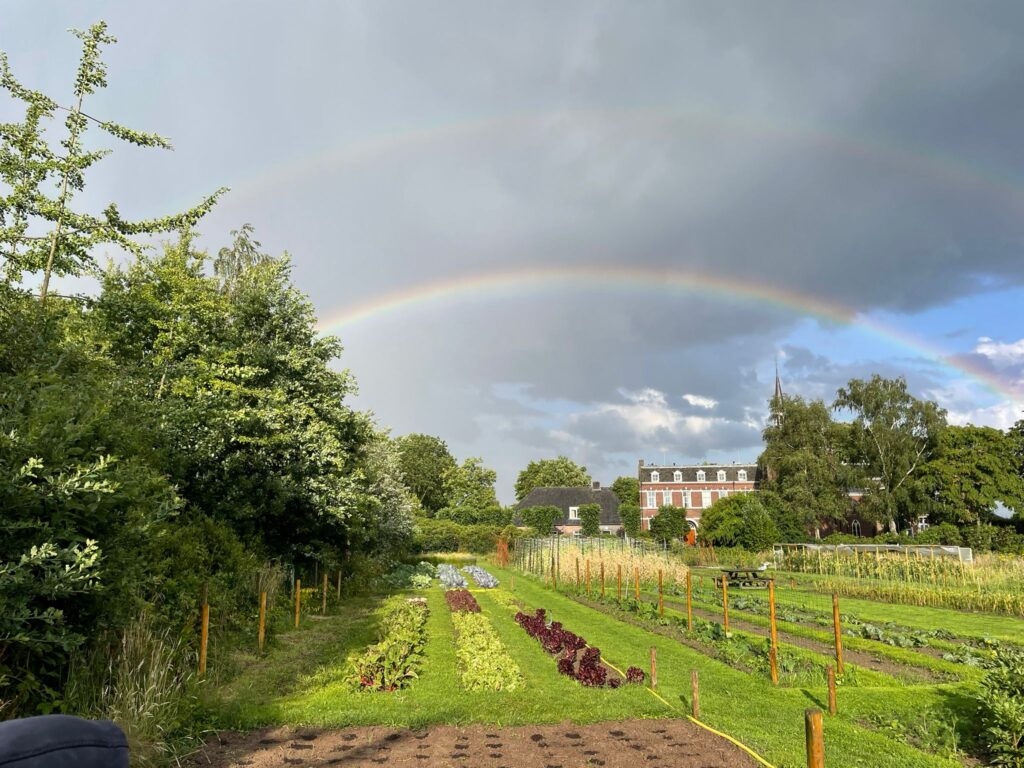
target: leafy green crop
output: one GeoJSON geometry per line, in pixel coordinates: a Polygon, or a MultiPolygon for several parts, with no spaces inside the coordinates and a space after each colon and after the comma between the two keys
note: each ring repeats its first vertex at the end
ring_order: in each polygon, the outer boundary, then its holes
{"type": "Polygon", "coordinates": [[[459,611],[451,613],[456,632],[456,651],[464,687],[471,691],[489,690],[496,691],[511,691],[523,687],[524,683],[521,671],[504,646],[487,618],[479,613],[459,611]]]}
{"type": "Polygon", "coordinates": [[[422,599],[409,599],[397,597],[388,601],[380,623],[386,628],[386,633],[379,643],[372,645],[350,663],[348,675],[355,687],[383,691],[393,691],[407,685],[418,676],[417,671],[422,658],[422,648],[425,642],[426,604],[422,599]]]}

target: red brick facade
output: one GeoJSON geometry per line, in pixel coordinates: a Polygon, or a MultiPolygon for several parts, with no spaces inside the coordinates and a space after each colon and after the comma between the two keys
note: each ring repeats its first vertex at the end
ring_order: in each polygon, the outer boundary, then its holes
{"type": "Polygon", "coordinates": [[[760,483],[757,464],[740,464],[674,465],[665,466],[647,465],[641,460],[638,467],[640,487],[641,529],[649,530],[649,522],[657,513],[658,508],[667,504],[684,509],[687,520],[695,531],[698,527],[702,511],[720,498],[737,493],[746,493],[758,490],[760,483]]]}

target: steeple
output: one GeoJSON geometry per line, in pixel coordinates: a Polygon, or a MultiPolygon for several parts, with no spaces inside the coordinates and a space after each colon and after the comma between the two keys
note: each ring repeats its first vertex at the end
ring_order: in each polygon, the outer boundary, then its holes
{"type": "Polygon", "coordinates": [[[778,364],[776,359],[775,370],[775,384],[773,401],[780,403],[783,397],[783,392],[779,375],[778,364]]]}

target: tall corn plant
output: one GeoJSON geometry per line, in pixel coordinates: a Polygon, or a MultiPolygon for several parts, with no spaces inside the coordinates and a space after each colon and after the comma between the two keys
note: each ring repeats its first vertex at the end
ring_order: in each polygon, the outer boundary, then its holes
{"type": "Polygon", "coordinates": [[[23,85],[11,72],[6,55],[0,50],[0,87],[25,108],[24,120],[13,123],[0,123],[0,257],[5,263],[5,282],[18,284],[26,273],[42,273],[39,301],[45,305],[52,275],[80,275],[94,266],[90,251],[101,244],[113,244],[139,255],[143,248],[134,237],[190,228],[212,208],[224,187],[185,212],[160,218],[129,221],[123,219],[115,203],[110,203],[99,216],[71,209],[75,194],[85,190],[85,173],[111,150],[89,150],[83,141],[90,126],[135,146],[171,149],[170,141],[156,134],[138,131],[109,120],[95,117],[85,111],[87,98],[108,85],[106,67],[101,58],[102,46],[116,42],[102,20],[86,30],[71,30],[83,43],[69,105],[23,85]],[[44,137],[45,126],[60,112],[64,114],[65,136],[56,147],[44,137]]]}

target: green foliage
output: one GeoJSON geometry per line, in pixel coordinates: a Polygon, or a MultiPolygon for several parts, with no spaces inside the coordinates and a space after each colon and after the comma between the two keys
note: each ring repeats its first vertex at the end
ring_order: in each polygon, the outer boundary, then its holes
{"type": "Polygon", "coordinates": [[[481,525],[463,525],[450,521],[422,517],[415,520],[413,547],[420,552],[454,552],[458,551],[485,554],[493,552],[502,530],[499,526],[481,525]]]}
{"type": "Polygon", "coordinates": [[[91,253],[98,245],[112,244],[140,255],[142,248],[133,238],[143,235],[169,232],[192,226],[212,208],[224,188],[184,213],[130,223],[122,219],[116,205],[111,202],[100,216],[69,210],[75,194],[84,191],[86,171],[111,152],[107,150],[86,150],[82,141],[91,124],[119,140],[143,147],[171,148],[169,142],[160,136],[136,131],[111,121],[94,119],[83,111],[84,100],[106,86],[106,68],[100,55],[102,46],[116,42],[102,21],[84,31],[72,30],[83,44],[75,80],[73,105],[66,105],[22,85],[11,72],[6,56],[0,51],[0,87],[24,105],[25,117],[21,122],[0,124],[0,181],[8,191],[0,199],[0,254],[5,264],[5,280],[19,283],[25,273],[44,273],[40,297],[45,302],[51,275],[79,275],[94,265],[91,253]],[[65,111],[66,137],[57,149],[45,139],[45,123],[55,120],[57,110],[65,111]]]}
{"type": "Polygon", "coordinates": [[[456,634],[456,655],[459,662],[463,687],[470,691],[509,691],[521,688],[524,684],[523,676],[516,663],[502,643],[487,617],[480,613],[458,611],[451,614],[456,634]]]}
{"type": "Polygon", "coordinates": [[[348,677],[354,687],[378,691],[393,691],[406,686],[418,676],[418,670],[422,662],[422,648],[426,639],[425,627],[427,616],[427,607],[424,601],[395,597],[386,604],[381,617],[381,625],[384,629],[384,635],[377,644],[371,646],[350,662],[348,677]]]}
{"type": "Polygon", "coordinates": [[[919,400],[908,392],[905,378],[886,379],[876,374],[868,381],[854,379],[838,391],[833,408],[853,414],[849,437],[851,465],[861,468],[861,486],[865,491],[860,510],[878,519],[889,521],[891,530],[895,530],[897,517],[911,518],[914,514],[907,509],[921,498],[919,480],[924,465],[937,451],[941,434],[946,427],[945,411],[932,402],[919,400]]]}
{"type": "Polygon", "coordinates": [[[564,514],[560,508],[552,505],[540,505],[520,510],[520,517],[524,525],[530,527],[539,536],[546,536],[551,533],[556,522],[562,519],[564,514]]]}
{"type": "Polygon", "coordinates": [[[1024,768],[1024,649],[1002,644],[995,652],[995,658],[982,684],[982,691],[979,698],[983,741],[992,759],[992,764],[1012,768],[1024,768]]]}
{"type": "Polygon", "coordinates": [[[520,472],[515,484],[515,492],[517,501],[522,501],[535,487],[576,487],[591,486],[592,480],[585,467],[579,465],[563,455],[556,458],[531,461],[525,469],[520,472]]]}
{"type": "Polygon", "coordinates": [[[437,437],[423,434],[410,434],[397,438],[401,467],[406,484],[419,500],[422,507],[429,516],[448,505],[448,496],[443,479],[456,468],[456,463],[444,441],[437,437]]]}
{"type": "Polygon", "coordinates": [[[931,510],[931,519],[963,525],[990,521],[996,501],[1000,501],[1014,509],[1024,509],[1024,478],[1020,473],[1020,466],[1011,434],[988,427],[962,426],[948,426],[940,435],[935,453],[923,468],[921,482],[925,492],[934,498],[934,506],[931,510]]]}
{"type": "Polygon", "coordinates": [[[640,493],[640,488],[639,479],[634,476],[619,476],[612,484],[610,488],[619,500],[620,504],[639,505],[640,493]]]}
{"type": "Polygon", "coordinates": [[[496,471],[483,466],[482,459],[476,457],[467,458],[461,465],[452,465],[443,476],[443,485],[447,506],[437,512],[437,517],[467,524],[490,522],[499,525],[504,525],[511,521],[511,516],[506,517],[497,499],[494,487],[497,478],[496,471]]]}
{"type": "Polygon", "coordinates": [[[641,526],[641,510],[638,504],[634,503],[622,503],[619,508],[619,513],[625,534],[631,538],[635,538],[639,535],[641,526]]]}
{"type": "Polygon", "coordinates": [[[750,551],[761,551],[768,548],[778,540],[778,530],[757,495],[742,493],[718,499],[712,506],[703,511],[699,532],[702,539],[717,546],[732,547],[741,547],[750,551]]]}
{"type": "Polygon", "coordinates": [[[653,538],[660,541],[671,541],[682,537],[688,529],[684,510],[674,506],[666,505],[659,508],[658,513],[650,520],[650,533],[653,538]]]}
{"type": "Polygon", "coordinates": [[[587,536],[596,536],[600,535],[600,521],[601,505],[594,503],[589,503],[580,506],[578,511],[580,518],[582,535],[587,536]]]}

